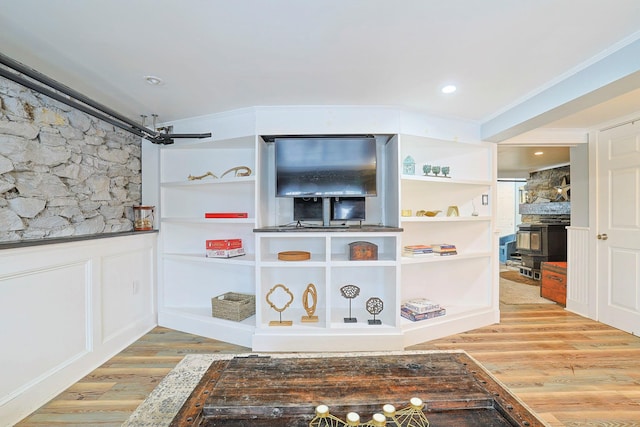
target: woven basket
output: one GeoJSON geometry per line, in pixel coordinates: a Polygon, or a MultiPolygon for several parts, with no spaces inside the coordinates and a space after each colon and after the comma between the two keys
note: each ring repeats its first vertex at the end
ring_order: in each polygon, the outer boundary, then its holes
{"type": "Polygon", "coordinates": [[[211,299],[212,307],[212,316],[215,317],[235,321],[240,321],[249,317],[255,314],[255,295],[254,295],[229,292],[215,297],[211,299]]]}

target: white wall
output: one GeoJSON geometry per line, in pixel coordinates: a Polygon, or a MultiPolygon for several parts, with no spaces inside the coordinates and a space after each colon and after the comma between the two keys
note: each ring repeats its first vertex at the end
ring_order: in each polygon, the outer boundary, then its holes
{"type": "Polygon", "coordinates": [[[507,235],[513,234],[517,231],[517,227],[521,222],[521,216],[518,212],[519,198],[519,189],[526,184],[526,181],[498,181],[497,186],[497,206],[496,229],[500,237],[507,235]]]}
{"type": "Polygon", "coordinates": [[[156,325],[155,279],[156,233],[131,234],[119,236],[0,250],[0,312],[2,316],[0,364],[0,425],[8,427],[31,413],[137,339],[156,325]]]}

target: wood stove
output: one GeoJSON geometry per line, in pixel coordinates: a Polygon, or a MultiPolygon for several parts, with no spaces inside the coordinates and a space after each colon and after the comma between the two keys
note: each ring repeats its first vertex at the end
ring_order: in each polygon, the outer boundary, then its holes
{"type": "Polygon", "coordinates": [[[522,262],[520,269],[520,274],[535,280],[540,280],[541,276],[540,269],[541,262],[556,261],[566,261],[567,254],[566,247],[566,223],[527,223],[518,225],[518,230],[516,234],[516,251],[521,254],[522,262]]]}

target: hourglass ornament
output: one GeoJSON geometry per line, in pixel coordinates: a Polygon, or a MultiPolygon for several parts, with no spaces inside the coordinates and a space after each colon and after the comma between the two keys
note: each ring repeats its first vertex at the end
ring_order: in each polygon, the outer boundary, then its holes
{"type": "Polygon", "coordinates": [[[292,326],[293,322],[291,321],[282,321],[282,312],[288,308],[294,300],[294,296],[288,288],[281,284],[277,284],[266,294],[266,301],[270,306],[273,309],[279,313],[279,321],[270,321],[268,326],[292,326]],[[274,298],[278,300],[275,302],[271,301],[274,298]],[[288,295],[288,301],[285,299],[288,295]]]}
{"type": "Polygon", "coordinates": [[[383,310],[383,302],[380,298],[376,297],[372,297],[367,300],[366,304],[366,308],[369,313],[373,315],[373,319],[369,319],[368,322],[369,325],[381,325],[382,323],[380,319],[376,319],[376,315],[380,314],[383,310]]]}
{"type": "Polygon", "coordinates": [[[346,285],[340,288],[341,295],[349,300],[349,317],[344,317],[344,323],[357,323],[357,318],[352,317],[352,306],[351,301],[359,295],[360,289],[357,285],[346,285]]]}
{"type": "Polygon", "coordinates": [[[314,315],[316,310],[317,302],[317,289],[313,283],[309,283],[303,294],[302,298],[303,302],[303,306],[307,314],[306,316],[302,316],[301,322],[306,323],[311,323],[318,322],[318,316],[314,315]]]}

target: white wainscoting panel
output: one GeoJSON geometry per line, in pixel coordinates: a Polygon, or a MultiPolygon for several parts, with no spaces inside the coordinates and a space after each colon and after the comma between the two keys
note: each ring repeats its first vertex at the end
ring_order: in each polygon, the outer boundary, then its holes
{"type": "Polygon", "coordinates": [[[25,271],[20,274],[0,276],[0,312],[6,321],[0,331],[0,339],[3,349],[0,353],[0,365],[5,372],[0,383],[0,406],[27,388],[37,383],[47,376],[64,366],[69,364],[89,350],[87,329],[89,285],[86,272],[89,266],[85,261],[73,264],[56,266],[40,270],[25,271]]]}
{"type": "Polygon", "coordinates": [[[102,320],[102,342],[106,343],[124,334],[134,325],[147,321],[150,314],[154,312],[154,306],[153,277],[150,273],[153,266],[155,253],[149,248],[137,248],[137,249],[110,256],[104,257],[102,261],[102,296],[101,300],[102,320]]]}
{"type": "Polygon", "coordinates": [[[592,317],[590,305],[590,295],[589,288],[591,283],[589,269],[590,256],[589,245],[589,228],[585,227],[573,227],[569,226],[567,230],[567,299],[566,308],[571,311],[587,317],[592,317]]]}
{"type": "Polygon", "coordinates": [[[155,300],[155,261],[157,235],[153,233],[133,233],[118,236],[50,244],[0,249],[0,426],[12,426],[113,356],[158,324],[155,300]]]}

